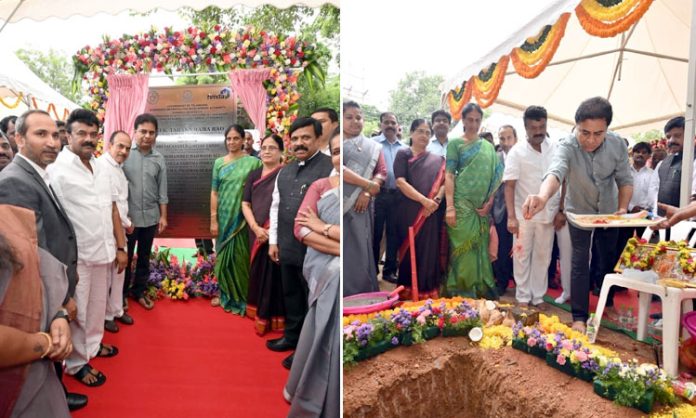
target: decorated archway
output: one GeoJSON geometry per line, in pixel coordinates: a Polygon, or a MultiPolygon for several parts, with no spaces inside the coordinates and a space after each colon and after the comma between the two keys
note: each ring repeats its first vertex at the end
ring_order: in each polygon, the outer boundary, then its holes
{"type": "Polygon", "coordinates": [[[168,73],[217,73],[240,69],[269,68],[270,74],[264,85],[269,98],[266,116],[266,126],[270,131],[281,134],[285,133],[297,116],[298,105],[297,78],[303,70],[311,77],[323,78],[324,71],[319,64],[315,46],[295,36],[279,35],[252,27],[234,31],[217,25],[208,32],[193,26],[179,32],[167,27],[161,32],[154,30],[134,35],[124,35],[118,39],[107,39],[95,47],[87,46],[79,51],[73,58],[75,69],[74,83],[86,82],[90,99],[88,105],[103,121],[109,96],[107,78],[108,74],[147,74],[153,71],[168,73]]]}

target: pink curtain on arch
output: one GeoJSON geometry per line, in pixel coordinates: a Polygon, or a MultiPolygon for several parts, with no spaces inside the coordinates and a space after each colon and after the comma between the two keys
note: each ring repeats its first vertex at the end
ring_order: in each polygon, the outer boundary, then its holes
{"type": "Polygon", "coordinates": [[[239,97],[246,111],[257,129],[263,138],[266,128],[266,117],[268,96],[262,82],[270,76],[270,69],[260,68],[256,69],[240,69],[229,72],[229,76],[232,88],[239,97]]]}
{"type": "Polygon", "coordinates": [[[107,151],[109,146],[109,139],[112,133],[119,130],[127,131],[131,136],[134,132],[133,125],[137,116],[145,112],[149,89],[148,84],[149,78],[149,74],[139,74],[135,75],[127,74],[108,74],[107,79],[108,87],[110,96],[106,104],[106,110],[104,126],[104,150],[107,151]]]}

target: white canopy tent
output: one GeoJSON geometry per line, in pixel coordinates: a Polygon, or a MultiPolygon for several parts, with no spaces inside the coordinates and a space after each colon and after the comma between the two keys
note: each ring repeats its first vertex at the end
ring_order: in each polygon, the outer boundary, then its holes
{"type": "MultiPolygon", "coordinates": [[[[643,17],[625,32],[610,38],[601,38],[589,34],[582,28],[574,11],[580,0],[555,0],[534,19],[517,30],[505,41],[482,57],[467,65],[444,83],[441,89],[445,94],[512,51],[530,37],[536,36],[543,27],[557,21],[562,13],[570,12],[571,16],[557,50],[549,64],[536,78],[529,79],[518,75],[510,64],[498,95],[490,109],[508,114],[521,115],[526,107],[533,104],[545,106],[549,114],[549,124],[568,131],[573,126],[575,110],[581,101],[592,96],[601,96],[610,99],[614,110],[614,118],[610,129],[626,135],[653,129],[662,129],[668,119],[686,113],[686,138],[694,135],[694,102],[696,50],[696,30],[691,24],[696,13],[691,0],[654,0],[643,17]]],[[[682,174],[682,205],[686,204],[691,194],[692,164],[685,164],[682,174]]],[[[693,156],[693,147],[684,147],[684,159],[689,162],[693,156]]]]}
{"type": "Polygon", "coordinates": [[[34,108],[36,103],[36,107],[42,110],[48,110],[52,103],[55,108],[55,113],[48,111],[56,118],[63,119],[66,113],[79,106],[53,89],[31,71],[13,52],[5,50],[0,52],[3,64],[0,68],[0,96],[4,99],[5,103],[14,104],[19,96],[24,106],[16,109],[7,109],[4,105],[0,107],[0,114],[18,114],[29,108],[34,108]]]}

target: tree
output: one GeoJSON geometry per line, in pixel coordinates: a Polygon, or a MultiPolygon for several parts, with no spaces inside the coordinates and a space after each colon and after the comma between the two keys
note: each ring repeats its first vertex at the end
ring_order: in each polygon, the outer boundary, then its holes
{"type": "Polygon", "coordinates": [[[439,75],[428,75],[421,71],[418,71],[409,73],[399,81],[395,90],[390,91],[389,111],[396,114],[400,123],[407,132],[410,123],[415,119],[420,118],[424,118],[428,119],[433,111],[441,108],[441,104],[439,86],[444,80],[443,76],[439,75]]]}
{"type": "Polygon", "coordinates": [[[373,105],[365,104],[361,104],[362,111],[363,115],[364,124],[363,131],[363,135],[367,137],[371,137],[375,132],[380,130],[380,124],[379,117],[382,112],[373,105]]]}
{"type": "Polygon", "coordinates": [[[333,109],[340,113],[338,106],[340,99],[340,78],[338,75],[330,76],[327,80],[323,89],[319,89],[311,90],[307,84],[302,82],[304,75],[301,75],[298,81],[299,92],[301,96],[298,103],[299,107],[298,115],[303,116],[309,116],[316,109],[322,107],[328,107],[333,109]]]}
{"type": "Polygon", "coordinates": [[[658,140],[664,138],[663,131],[658,129],[655,129],[633,135],[633,139],[634,139],[636,143],[641,142],[650,142],[653,140],[658,140]]]}
{"type": "Polygon", "coordinates": [[[57,51],[50,49],[46,52],[29,49],[20,49],[16,51],[17,57],[21,60],[41,79],[54,89],[70,100],[76,103],[82,102],[82,95],[78,92],[73,92],[72,85],[72,75],[74,71],[72,61],[57,51]]]}

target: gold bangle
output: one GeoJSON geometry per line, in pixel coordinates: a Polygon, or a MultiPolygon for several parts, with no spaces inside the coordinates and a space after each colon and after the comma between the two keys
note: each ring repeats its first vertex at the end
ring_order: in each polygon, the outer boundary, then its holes
{"type": "Polygon", "coordinates": [[[48,345],[47,346],[46,350],[41,356],[42,359],[49,353],[52,347],[52,340],[50,336],[50,335],[44,332],[39,332],[38,334],[46,337],[48,345]]]}

